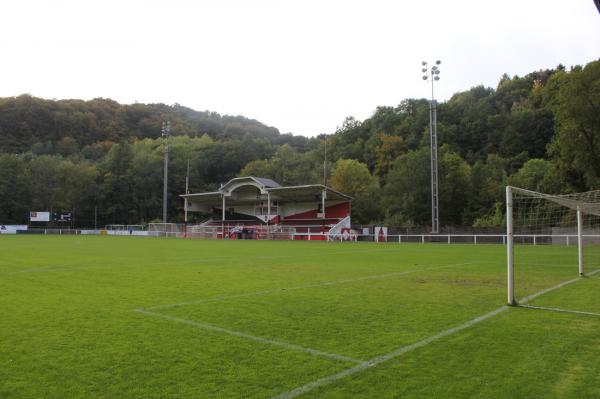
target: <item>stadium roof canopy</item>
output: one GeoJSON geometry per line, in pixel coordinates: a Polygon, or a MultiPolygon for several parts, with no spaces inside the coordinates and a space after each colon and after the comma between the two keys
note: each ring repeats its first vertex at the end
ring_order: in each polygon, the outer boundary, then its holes
{"type": "Polygon", "coordinates": [[[201,193],[184,194],[180,197],[191,199],[196,203],[213,203],[221,200],[224,196],[233,200],[246,196],[233,194],[242,194],[251,191],[256,193],[257,191],[261,194],[269,194],[270,200],[293,201],[311,201],[318,200],[325,191],[326,198],[331,201],[347,201],[352,199],[352,197],[326,186],[319,184],[307,185],[289,186],[285,187],[270,179],[249,176],[234,178],[220,187],[218,191],[201,193]]]}

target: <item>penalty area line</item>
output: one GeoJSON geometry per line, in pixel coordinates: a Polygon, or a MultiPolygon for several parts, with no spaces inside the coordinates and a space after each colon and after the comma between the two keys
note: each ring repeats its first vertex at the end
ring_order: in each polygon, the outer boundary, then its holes
{"type": "Polygon", "coordinates": [[[291,350],[307,353],[313,355],[346,362],[361,364],[366,363],[362,360],[361,360],[333,353],[326,352],[315,349],[309,348],[294,344],[255,336],[245,333],[216,326],[212,324],[185,319],[150,311],[143,309],[134,309],[136,312],[150,316],[152,316],[179,323],[184,324],[205,330],[222,333],[233,336],[242,338],[269,345],[276,346],[291,350]]]}
{"type": "MultiPolygon", "coordinates": [[[[321,387],[328,385],[347,377],[361,372],[367,369],[396,358],[406,353],[425,346],[438,340],[464,330],[493,317],[509,309],[510,306],[505,305],[492,311],[425,339],[406,346],[401,347],[391,352],[374,358],[351,368],[346,369],[334,374],[327,376],[271,398],[272,399],[292,399],[321,387]]],[[[539,292],[523,299],[523,303],[544,294],[555,290],[576,282],[581,281],[581,278],[576,278],[559,284],[539,292]]],[[[591,276],[600,272],[600,269],[598,269],[586,275],[591,276]]]]}

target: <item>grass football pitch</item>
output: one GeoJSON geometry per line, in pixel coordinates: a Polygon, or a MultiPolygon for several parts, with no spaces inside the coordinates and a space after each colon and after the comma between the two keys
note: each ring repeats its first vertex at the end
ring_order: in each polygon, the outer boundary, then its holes
{"type": "Polygon", "coordinates": [[[74,236],[4,236],[0,237],[0,398],[452,398],[600,398],[600,272],[594,256],[588,256],[589,277],[577,278],[576,247],[556,246],[516,247],[516,295],[529,305],[546,308],[506,307],[505,247],[501,245],[218,241],[127,237],[74,236]]]}

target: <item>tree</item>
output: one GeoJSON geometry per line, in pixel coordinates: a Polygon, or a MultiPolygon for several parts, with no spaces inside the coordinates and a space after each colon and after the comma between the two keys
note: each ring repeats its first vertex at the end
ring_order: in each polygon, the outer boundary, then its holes
{"type": "Polygon", "coordinates": [[[429,167],[430,161],[428,148],[422,148],[415,151],[411,151],[398,157],[394,162],[391,169],[386,178],[386,185],[384,186],[382,202],[386,212],[386,223],[393,225],[411,226],[416,225],[428,225],[431,220],[430,201],[430,178],[429,167]]]}
{"type": "Polygon", "coordinates": [[[471,168],[465,160],[457,153],[450,150],[449,146],[445,145],[440,148],[439,167],[439,193],[440,225],[463,225],[463,216],[468,205],[469,198],[472,194],[471,185],[471,168]]]}
{"type": "Polygon", "coordinates": [[[31,188],[35,193],[30,202],[33,210],[49,210],[53,208],[55,191],[60,184],[59,179],[58,167],[62,161],[62,157],[50,155],[43,155],[41,156],[34,156],[30,158],[28,165],[31,188]]]}
{"type": "Polygon", "coordinates": [[[355,160],[347,159],[341,159],[336,162],[335,168],[332,174],[331,182],[332,188],[353,197],[353,217],[355,222],[360,223],[368,223],[375,220],[379,217],[379,188],[376,180],[370,173],[366,165],[355,160]]]}
{"type": "Polygon", "coordinates": [[[375,174],[380,177],[385,175],[389,170],[394,160],[405,151],[405,144],[404,139],[400,136],[392,136],[383,134],[379,136],[381,143],[376,151],[376,155],[375,174]]]}
{"type": "Polygon", "coordinates": [[[366,191],[371,185],[375,184],[375,180],[371,175],[366,165],[355,160],[347,159],[339,159],[336,163],[331,180],[332,187],[337,190],[348,194],[352,196],[366,191]]]}
{"type": "Polygon", "coordinates": [[[26,223],[28,214],[30,210],[30,204],[32,195],[26,161],[22,156],[6,154],[0,154],[0,221],[4,224],[14,223],[17,224],[26,223]]]}
{"type": "Polygon", "coordinates": [[[508,180],[508,184],[517,187],[550,194],[559,194],[569,190],[567,183],[556,162],[539,159],[529,159],[518,172],[510,176],[508,180]]]}
{"type": "Polygon", "coordinates": [[[102,212],[110,223],[114,223],[127,224],[131,222],[137,222],[135,215],[135,208],[133,204],[133,177],[131,173],[131,167],[133,159],[133,152],[131,146],[127,143],[120,143],[112,146],[101,166],[101,170],[103,174],[103,183],[104,203],[102,207],[102,212]]]}
{"type": "MultiPolygon", "coordinates": [[[[388,211],[387,217],[388,223],[393,224],[400,223],[405,226],[420,225],[430,225],[431,212],[430,157],[429,149],[424,147],[416,151],[412,151],[397,158],[387,176],[383,202],[388,211]]],[[[442,146],[439,151],[439,193],[440,225],[457,225],[462,223],[470,192],[471,169],[465,160],[447,146],[442,146]]]]}
{"type": "Polygon", "coordinates": [[[477,218],[473,223],[473,227],[484,228],[497,227],[501,227],[505,225],[505,216],[503,210],[504,204],[501,202],[496,202],[494,205],[493,211],[483,216],[477,218]]]}
{"type": "Polygon", "coordinates": [[[576,171],[582,174],[585,179],[586,186],[578,189],[597,188],[600,184],[600,61],[594,61],[583,68],[578,67],[569,72],[556,73],[550,80],[546,93],[546,101],[548,105],[554,112],[557,129],[557,133],[554,137],[550,146],[550,151],[560,162],[561,168],[576,171]]]}
{"type": "Polygon", "coordinates": [[[134,143],[133,148],[133,157],[131,167],[131,175],[134,177],[132,181],[132,204],[136,209],[137,223],[147,222],[156,218],[162,218],[163,174],[163,150],[162,146],[158,145],[157,140],[150,140],[148,139],[134,143]]]}
{"type": "Polygon", "coordinates": [[[61,138],[58,143],[56,147],[56,151],[61,155],[66,157],[72,155],[76,154],[78,151],[78,147],[77,142],[73,138],[69,136],[64,136],[66,137],[61,138]]]}
{"type": "Polygon", "coordinates": [[[318,162],[313,158],[311,153],[298,153],[294,148],[286,144],[277,149],[273,157],[267,160],[257,160],[250,162],[243,168],[239,174],[241,176],[248,176],[265,177],[273,179],[283,185],[296,185],[316,183],[322,183],[322,177],[321,168],[318,162]]]}
{"type": "Polygon", "coordinates": [[[471,224],[474,220],[487,215],[494,211],[497,203],[503,203],[505,194],[505,188],[507,181],[507,169],[510,161],[495,154],[489,154],[485,161],[477,161],[471,169],[471,193],[469,196],[468,207],[463,218],[466,224],[471,224]]]}

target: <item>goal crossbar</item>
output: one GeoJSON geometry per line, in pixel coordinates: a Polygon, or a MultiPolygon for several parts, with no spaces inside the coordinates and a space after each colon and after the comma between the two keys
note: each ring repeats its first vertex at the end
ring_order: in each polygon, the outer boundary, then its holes
{"type": "Polygon", "coordinates": [[[592,191],[573,194],[556,195],[546,194],[510,186],[507,186],[507,195],[508,195],[509,188],[512,193],[521,193],[533,197],[542,198],[574,210],[580,210],[586,213],[598,216],[600,216],[600,203],[590,201],[600,196],[600,190],[596,190],[592,191]]]}

